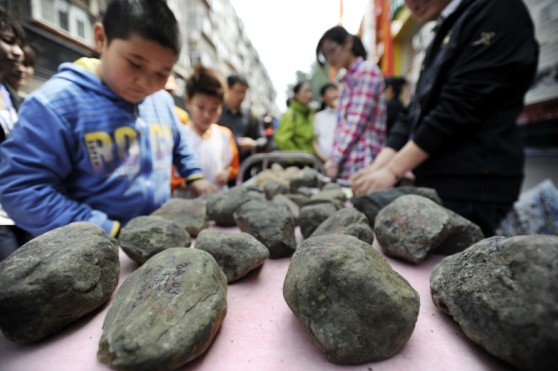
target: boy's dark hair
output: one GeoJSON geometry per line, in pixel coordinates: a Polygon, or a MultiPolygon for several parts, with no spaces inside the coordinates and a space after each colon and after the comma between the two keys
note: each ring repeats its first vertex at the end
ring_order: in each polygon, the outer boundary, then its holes
{"type": "Polygon", "coordinates": [[[102,21],[108,44],[115,39],[120,39],[127,40],[134,34],[146,39],[156,42],[163,46],[171,49],[178,56],[180,53],[181,45],[180,34],[177,21],[174,15],[164,0],[111,0],[107,7],[102,21]]]}
{"type": "Polygon", "coordinates": [[[360,37],[355,35],[351,35],[346,29],[341,26],[335,26],[324,33],[320,39],[316,48],[316,57],[319,65],[323,67],[325,63],[325,61],[321,50],[324,40],[329,40],[336,43],[340,45],[346,42],[349,37],[352,37],[353,41],[352,52],[355,57],[362,57],[366,60],[367,53],[365,48],[360,37]]]}
{"type": "Polygon", "coordinates": [[[18,21],[13,18],[9,13],[1,9],[0,10],[0,32],[10,28],[13,32],[16,39],[16,43],[20,46],[23,46],[26,42],[25,32],[18,21]]]}
{"type": "Polygon", "coordinates": [[[203,94],[219,98],[221,100],[223,100],[225,91],[222,77],[214,70],[210,69],[198,64],[199,65],[194,66],[194,71],[191,76],[187,79],[185,91],[187,97],[190,99],[196,94],[203,94]]]}
{"type": "Polygon", "coordinates": [[[249,86],[247,79],[243,76],[238,74],[232,74],[227,77],[227,86],[230,88],[236,84],[238,83],[246,87],[250,87],[249,86]]]}

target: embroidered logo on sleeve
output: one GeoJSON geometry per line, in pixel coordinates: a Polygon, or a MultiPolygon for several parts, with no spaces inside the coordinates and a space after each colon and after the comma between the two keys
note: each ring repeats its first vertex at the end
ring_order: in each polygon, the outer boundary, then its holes
{"type": "Polygon", "coordinates": [[[480,38],[476,41],[472,42],[471,46],[476,46],[481,45],[490,46],[491,43],[493,38],[496,34],[495,32],[482,32],[480,38]]]}

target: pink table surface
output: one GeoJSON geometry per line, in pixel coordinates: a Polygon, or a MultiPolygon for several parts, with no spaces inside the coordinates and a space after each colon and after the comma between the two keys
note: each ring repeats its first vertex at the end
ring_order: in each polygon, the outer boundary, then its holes
{"type": "MultiPolygon", "coordinates": [[[[216,370],[223,371],[256,370],[260,371],[291,370],[308,370],[421,371],[450,370],[477,371],[511,370],[512,368],[467,339],[457,324],[433,305],[429,290],[429,277],[432,270],[443,257],[433,255],[419,265],[413,265],[387,257],[388,261],[397,272],[407,279],[420,295],[420,307],[419,316],[412,336],[399,353],[384,361],[354,366],[341,366],[330,363],[318,349],[283,299],[282,288],[290,260],[286,258],[266,261],[262,267],[228,286],[228,311],[222,326],[213,343],[204,355],[184,366],[182,370],[216,370]]],[[[72,324],[57,334],[32,345],[21,345],[11,342],[0,334],[0,371],[55,371],[110,370],[107,366],[97,360],[96,354],[102,331],[102,325],[109,303],[93,313],[72,324]]],[[[121,251],[121,283],[138,266],[121,251]]],[[[236,231],[232,229],[221,229],[225,232],[236,231]]]]}

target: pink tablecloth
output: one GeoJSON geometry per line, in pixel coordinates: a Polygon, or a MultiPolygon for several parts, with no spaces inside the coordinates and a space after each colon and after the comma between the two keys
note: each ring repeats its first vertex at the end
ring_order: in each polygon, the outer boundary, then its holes
{"type": "MultiPolygon", "coordinates": [[[[413,371],[459,370],[468,371],[492,371],[513,369],[467,339],[453,320],[436,309],[431,300],[429,290],[429,277],[432,270],[442,257],[434,255],[418,266],[388,258],[394,269],[407,279],[420,295],[420,312],[413,334],[401,351],[389,359],[379,362],[354,366],[340,366],[329,363],[316,347],[283,299],[282,286],[290,259],[267,260],[261,269],[253,272],[239,281],[228,286],[228,312],[219,333],[206,353],[183,368],[187,370],[215,370],[224,371],[255,370],[259,371],[292,370],[348,370],[379,371],[390,370],[413,371]]],[[[10,342],[0,334],[0,370],[5,371],[58,371],[109,370],[96,357],[104,317],[108,309],[107,304],[94,313],[78,321],[54,336],[32,345],[20,345],[10,342]]],[[[136,264],[121,252],[121,281],[137,268],[136,264]]]]}

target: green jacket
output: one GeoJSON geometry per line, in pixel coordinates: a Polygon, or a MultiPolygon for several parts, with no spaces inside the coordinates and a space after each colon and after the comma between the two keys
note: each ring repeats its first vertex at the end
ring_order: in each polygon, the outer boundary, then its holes
{"type": "Polygon", "coordinates": [[[289,108],[282,116],[275,134],[274,138],[278,148],[283,151],[300,151],[315,154],[312,145],[314,136],[313,127],[313,121],[314,111],[309,107],[293,99],[289,108]]]}

